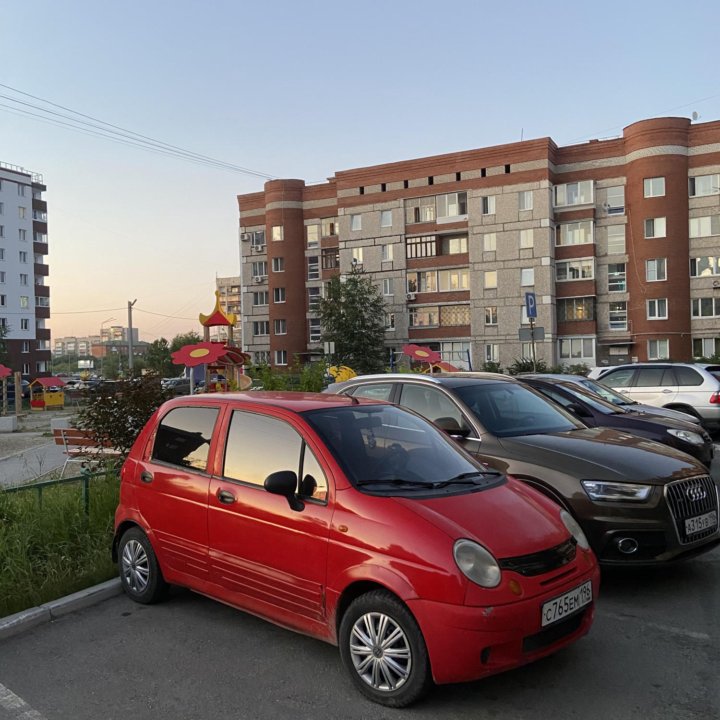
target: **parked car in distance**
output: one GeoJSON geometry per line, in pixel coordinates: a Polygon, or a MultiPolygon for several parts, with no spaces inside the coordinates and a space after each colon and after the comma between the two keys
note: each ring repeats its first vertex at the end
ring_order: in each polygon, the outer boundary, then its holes
{"type": "Polygon", "coordinates": [[[687,454],[670,447],[608,428],[588,428],[573,416],[519,380],[501,374],[462,372],[433,375],[385,374],[357,377],[327,388],[331,392],[388,400],[420,413],[442,427],[482,462],[525,481],[568,509],[583,528],[601,563],[624,565],[661,563],[705,552],[720,543],[718,520],[718,488],[702,464],[687,454]]]}
{"type": "Polygon", "coordinates": [[[536,377],[557,379],[576,384],[593,393],[612,404],[627,410],[649,414],[654,414],[663,417],[691,423],[695,425],[702,424],[697,416],[663,407],[658,407],[637,402],[629,397],[602,384],[597,381],[581,375],[544,373],[526,373],[515,376],[521,379],[525,377],[536,377]]]}
{"type": "Polygon", "coordinates": [[[175,377],[167,380],[163,385],[163,389],[171,393],[175,396],[190,394],[191,389],[189,377],[175,377]]]}
{"type": "Polygon", "coordinates": [[[424,418],[390,404],[323,394],[244,392],[175,398],[162,405],[140,433],[123,466],[113,548],[125,592],[140,604],[159,600],[168,583],[181,585],[284,626],[339,646],[341,658],[355,686],[372,701],[400,708],[418,699],[430,684],[473,680],[527,663],[565,647],[586,633],[592,622],[599,577],[597,562],[580,527],[567,512],[530,487],[478,463],[424,418]]]}
{"type": "Polygon", "coordinates": [[[720,365],[701,365],[689,363],[652,362],[650,363],[636,363],[610,367],[597,378],[600,383],[625,394],[641,403],[677,410],[695,415],[708,430],[720,430],[720,365]]]}
{"type": "Polygon", "coordinates": [[[522,375],[518,378],[560,405],[589,427],[610,427],[665,444],[687,453],[701,461],[706,467],[710,468],[714,452],[713,441],[707,432],[698,424],[666,418],[656,414],[647,414],[623,409],[605,400],[578,384],[542,375],[522,375]]]}

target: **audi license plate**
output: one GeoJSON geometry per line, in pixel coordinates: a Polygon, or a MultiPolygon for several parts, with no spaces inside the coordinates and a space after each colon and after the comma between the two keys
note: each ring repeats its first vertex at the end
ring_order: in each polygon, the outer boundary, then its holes
{"type": "Polygon", "coordinates": [[[542,628],[559,621],[573,614],[586,605],[592,602],[592,585],[591,581],[586,581],[585,583],[562,595],[547,602],[542,605],[542,628]]]}
{"type": "Polygon", "coordinates": [[[717,527],[718,521],[718,516],[717,511],[712,511],[707,513],[685,520],[685,532],[687,536],[712,528],[717,527]]]}

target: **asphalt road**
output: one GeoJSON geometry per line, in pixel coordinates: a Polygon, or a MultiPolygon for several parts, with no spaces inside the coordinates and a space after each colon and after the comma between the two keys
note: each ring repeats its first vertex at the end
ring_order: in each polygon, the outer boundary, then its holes
{"type": "Polygon", "coordinates": [[[390,710],[363,700],[347,679],[336,648],[290,632],[186,591],[175,591],[167,602],[146,608],[120,596],[0,642],[0,720],[109,720],[131,718],[138,720],[338,719],[427,718],[491,720],[707,720],[720,717],[720,548],[691,561],[661,569],[605,573],[594,627],[585,639],[555,656],[512,672],[473,683],[435,688],[423,702],[403,711],[390,710]]]}

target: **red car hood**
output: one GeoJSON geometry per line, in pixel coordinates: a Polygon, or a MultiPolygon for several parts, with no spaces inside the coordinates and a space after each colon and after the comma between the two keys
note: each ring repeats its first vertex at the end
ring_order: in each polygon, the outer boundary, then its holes
{"type": "Polygon", "coordinates": [[[478,492],[421,500],[395,497],[396,501],[444,532],[453,539],[467,538],[477,541],[499,558],[511,557],[533,553],[556,546],[568,539],[569,533],[559,517],[560,508],[530,488],[510,478],[507,484],[478,492]]]}

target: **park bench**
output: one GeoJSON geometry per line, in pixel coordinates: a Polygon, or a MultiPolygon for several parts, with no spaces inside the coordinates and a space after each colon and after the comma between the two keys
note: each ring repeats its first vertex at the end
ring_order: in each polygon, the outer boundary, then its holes
{"type": "Polygon", "coordinates": [[[63,447],[66,459],[59,477],[63,477],[68,464],[72,462],[81,462],[85,468],[92,467],[108,460],[113,461],[118,459],[122,456],[117,449],[99,443],[93,435],[87,431],[75,428],[53,428],[54,444],[63,447]]]}

